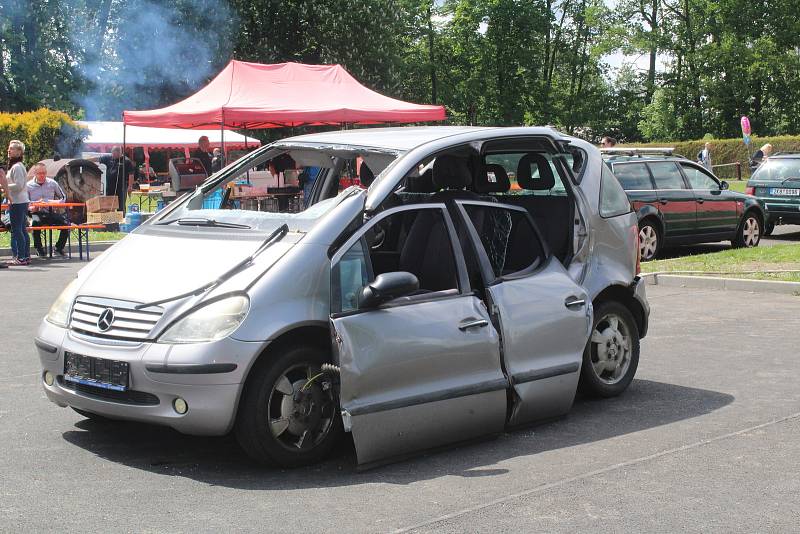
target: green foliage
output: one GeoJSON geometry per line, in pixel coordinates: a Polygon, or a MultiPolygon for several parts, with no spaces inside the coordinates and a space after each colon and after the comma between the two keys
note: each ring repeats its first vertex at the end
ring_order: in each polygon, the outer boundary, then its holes
{"type": "Polygon", "coordinates": [[[43,159],[52,158],[55,152],[65,156],[71,156],[87,133],[68,117],[65,113],[41,109],[33,112],[13,113],[0,113],[0,146],[4,149],[13,138],[21,141],[26,145],[25,162],[29,164],[43,159]]]}

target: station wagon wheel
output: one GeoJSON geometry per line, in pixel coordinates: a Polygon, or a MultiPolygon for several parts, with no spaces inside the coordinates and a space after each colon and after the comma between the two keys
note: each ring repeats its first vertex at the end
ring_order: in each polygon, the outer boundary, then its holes
{"type": "Polygon", "coordinates": [[[306,465],[320,461],[326,456],[342,432],[335,389],[329,377],[320,371],[321,364],[327,361],[327,354],[323,349],[311,346],[298,346],[281,350],[282,354],[262,358],[250,373],[240,403],[235,430],[238,441],[247,454],[262,463],[290,467],[306,465]]]}
{"type": "Polygon", "coordinates": [[[639,243],[640,259],[643,261],[648,261],[654,259],[660,251],[661,241],[660,233],[653,223],[649,221],[645,221],[640,224],[639,233],[639,243]]]}
{"type": "Polygon", "coordinates": [[[737,231],[737,234],[731,245],[737,248],[743,248],[754,247],[758,245],[762,236],[760,219],[752,212],[745,213],[745,215],[737,231]]]}
{"type": "Polygon", "coordinates": [[[596,396],[609,397],[617,395],[626,389],[632,380],[638,366],[639,352],[639,334],[637,326],[629,310],[619,302],[610,301],[596,305],[593,323],[592,333],[584,352],[580,386],[583,391],[596,396]]]}

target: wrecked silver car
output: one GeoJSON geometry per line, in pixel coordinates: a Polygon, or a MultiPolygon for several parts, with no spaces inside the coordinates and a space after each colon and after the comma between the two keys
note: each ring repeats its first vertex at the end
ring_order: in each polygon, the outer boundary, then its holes
{"type": "Polygon", "coordinates": [[[638,224],[626,195],[593,146],[547,128],[424,127],[351,130],[302,136],[279,141],[238,160],[165,209],[83,269],[52,306],[35,339],[42,365],[42,384],[49,399],[91,418],[125,419],[166,425],[188,434],[219,435],[234,431],[244,451],[257,460],[286,467],[322,460],[343,432],[352,432],[359,464],[369,464],[567,414],[579,387],[596,396],[618,396],[631,382],[639,360],[639,341],[647,332],[649,309],[638,270],[638,224]],[[267,183],[258,202],[248,201],[236,191],[273,179],[275,171],[284,180],[274,188],[267,183]],[[305,195],[285,180],[305,175],[305,195]],[[143,283],[129,283],[159,265],[158,273],[143,283]]]}

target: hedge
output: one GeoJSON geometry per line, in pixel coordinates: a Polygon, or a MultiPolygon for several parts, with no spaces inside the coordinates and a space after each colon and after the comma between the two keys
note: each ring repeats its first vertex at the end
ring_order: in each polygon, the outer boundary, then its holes
{"type": "Polygon", "coordinates": [[[675,153],[684,156],[694,161],[699,151],[703,150],[705,142],[711,142],[712,162],[715,166],[714,172],[719,178],[729,180],[736,179],[736,170],[734,166],[717,168],[716,165],[737,162],[741,163],[742,178],[746,179],[750,177],[749,161],[750,155],[767,143],[771,143],[773,147],[773,153],[782,152],[800,152],[800,136],[778,136],[774,137],[752,137],[749,149],[743,142],[741,138],[735,139],[706,139],[690,141],[665,142],[657,143],[642,143],[618,145],[619,148],[632,147],[675,147],[675,153]]]}
{"type": "Polygon", "coordinates": [[[82,128],[65,113],[43,109],[35,111],[20,113],[0,113],[0,161],[6,161],[6,151],[9,141],[16,139],[22,141],[26,147],[24,162],[27,166],[44,159],[53,158],[56,152],[63,157],[71,157],[78,151],[83,140],[89,132],[82,128]]]}

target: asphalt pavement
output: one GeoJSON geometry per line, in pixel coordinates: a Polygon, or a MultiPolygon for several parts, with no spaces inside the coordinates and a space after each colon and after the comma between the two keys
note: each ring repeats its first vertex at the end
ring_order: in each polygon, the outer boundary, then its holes
{"type": "Polygon", "coordinates": [[[546,424],[363,472],[355,470],[352,444],[345,441],[327,463],[293,471],[251,466],[231,438],[194,438],[164,428],[128,423],[98,424],[48,402],[41,389],[39,365],[32,342],[39,319],[80,265],[74,262],[36,262],[34,267],[0,270],[0,517],[0,532],[100,531],[163,532],[381,532],[401,530],[448,532],[797,532],[800,521],[800,368],[796,334],[800,329],[800,297],[648,286],[652,310],[650,335],[642,342],[642,356],[636,380],[623,396],[609,400],[578,399],[569,416],[546,424]]]}

